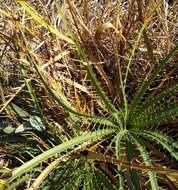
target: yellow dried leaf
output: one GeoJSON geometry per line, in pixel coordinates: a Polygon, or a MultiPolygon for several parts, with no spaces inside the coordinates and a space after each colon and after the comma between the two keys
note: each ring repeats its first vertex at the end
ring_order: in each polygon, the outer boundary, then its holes
{"type": "Polygon", "coordinates": [[[33,19],[41,25],[46,28],[52,33],[56,34],[59,38],[69,43],[70,44],[74,44],[73,40],[68,37],[60,32],[51,24],[46,21],[45,20],[45,19],[34,10],[32,6],[25,1],[21,0],[18,1],[22,7],[26,10],[28,14],[30,14],[33,19]]]}
{"type": "Polygon", "coordinates": [[[102,34],[106,32],[107,29],[113,29],[117,35],[121,37],[123,41],[126,41],[124,36],[122,35],[121,31],[118,30],[113,24],[108,22],[109,23],[104,23],[100,25],[97,29],[95,34],[95,38],[96,40],[100,40],[102,34]]]}

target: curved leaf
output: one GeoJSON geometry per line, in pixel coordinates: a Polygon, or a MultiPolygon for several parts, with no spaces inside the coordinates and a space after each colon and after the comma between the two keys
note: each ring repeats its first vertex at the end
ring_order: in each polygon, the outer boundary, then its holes
{"type": "Polygon", "coordinates": [[[137,107],[141,101],[141,99],[145,93],[149,88],[151,84],[152,84],[154,80],[160,72],[164,67],[165,65],[169,60],[178,48],[178,44],[177,43],[168,54],[164,56],[164,58],[159,62],[157,66],[152,73],[147,81],[143,83],[143,84],[138,91],[132,103],[132,108],[131,106],[130,114],[132,115],[137,107]]]}
{"type": "MultiPolygon", "coordinates": [[[[141,155],[143,158],[143,160],[146,166],[152,166],[151,160],[148,153],[146,149],[135,137],[131,136],[131,137],[135,142],[135,143],[137,146],[139,150],[141,155]]],[[[156,173],[153,171],[148,171],[148,174],[150,181],[152,189],[157,190],[159,190],[159,187],[157,182],[156,173]]]]}
{"type": "Polygon", "coordinates": [[[147,131],[143,130],[145,131],[140,132],[140,135],[139,132],[136,133],[143,137],[149,138],[150,140],[154,141],[158,144],[162,145],[162,147],[168,151],[177,161],[178,159],[178,152],[177,154],[178,148],[178,143],[170,137],[168,137],[168,136],[157,131],[147,131]]]}
{"type": "Polygon", "coordinates": [[[7,182],[10,182],[19,176],[20,176],[24,173],[29,171],[36,166],[42,162],[47,160],[47,159],[52,157],[55,156],[55,155],[72,148],[76,145],[89,141],[95,141],[104,137],[114,132],[113,130],[109,129],[104,129],[82,135],[72,139],[66,142],[56,146],[48,150],[37,156],[31,160],[25,163],[21,166],[16,169],[12,172],[12,175],[7,182]]]}

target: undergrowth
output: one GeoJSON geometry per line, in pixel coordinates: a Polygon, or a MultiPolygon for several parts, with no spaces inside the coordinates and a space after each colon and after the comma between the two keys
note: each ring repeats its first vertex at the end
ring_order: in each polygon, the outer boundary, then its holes
{"type": "Polygon", "coordinates": [[[0,28],[1,64],[1,73],[0,89],[1,99],[0,138],[1,148],[0,189],[26,189],[30,190],[39,189],[68,189],[121,189],[140,189],[169,189],[173,190],[178,188],[178,167],[177,118],[178,114],[177,99],[177,57],[178,53],[177,28],[176,24],[178,4],[172,1],[144,1],[140,0],[120,1],[71,1],[67,0],[62,3],[58,0],[50,1],[20,1],[1,2],[0,14],[1,24],[0,28]]]}

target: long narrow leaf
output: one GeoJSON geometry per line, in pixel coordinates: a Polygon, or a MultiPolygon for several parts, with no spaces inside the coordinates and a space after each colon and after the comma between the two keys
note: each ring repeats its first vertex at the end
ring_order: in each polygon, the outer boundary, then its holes
{"type": "Polygon", "coordinates": [[[162,147],[168,151],[177,161],[178,159],[178,152],[177,154],[178,148],[178,144],[175,140],[170,137],[168,137],[168,136],[157,131],[147,131],[149,130],[145,131],[145,130],[143,131],[139,134],[139,132],[136,133],[143,137],[148,138],[153,141],[154,141],[158,144],[162,145],[162,147]]]}
{"type": "MultiPolygon", "coordinates": [[[[142,189],[139,178],[138,171],[134,169],[129,169],[129,171],[131,175],[131,180],[134,187],[134,189],[141,190],[142,190],[142,189]]],[[[126,142],[126,149],[128,161],[131,162],[133,160],[134,156],[134,151],[133,146],[130,141],[130,140],[126,142]]]]}
{"type": "MultiPolygon", "coordinates": [[[[122,138],[126,135],[127,131],[128,130],[123,130],[121,129],[115,138],[116,139],[115,142],[115,146],[116,158],[117,160],[121,160],[121,142],[122,138]]],[[[122,174],[122,167],[118,165],[117,168],[119,172],[118,171],[119,181],[119,190],[124,190],[124,178],[122,174]]]]}
{"type": "Polygon", "coordinates": [[[61,39],[69,43],[70,44],[74,44],[73,40],[63,34],[58,30],[51,24],[47,23],[43,17],[36,12],[30,4],[23,0],[20,0],[18,1],[21,5],[27,12],[27,13],[31,15],[33,19],[41,25],[46,28],[51,32],[55,34],[61,39]]]}
{"type": "Polygon", "coordinates": [[[109,111],[111,111],[111,113],[116,112],[117,112],[116,108],[115,107],[111,102],[108,97],[105,93],[95,75],[95,74],[92,69],[91,64],[88,63],[86,66],[87,72],[89,76],[91,79],[92,83],[94,86],[96,90],[98,95],[99,95],[101,99],[104,103],[109,111]]]}
{"type": "Polygon", "coordinates": [[[139,111],[140,113],[144,111],[150,107],[151,107],[160,102],[162,102],[166,100],[166,97],[167,99],[170,95],[171,97],[173,93],[177,91],[175,90],[178,90],[178,84],[175,84],[171,86],[161,92],[157,95],[149,99],[142,103],[138,109],[138,113],[139,111]]]}
{"type": "Polygon", "coordinates": [[[173,117],[178,116],[178,107],[177,105],[174,105],[167,107],[161,110],[156,111],[156,112],[148,114],[150,113],[148,113],[143,115],[143,113],[140,114],[135,117],[132,121],[134,124],[135,122],[135,127],[145,127],[152,126],[158,124],[159,124],[167,119],[169,119],[173,117]]]}
{"type": "Polygon", "coordinates": [[[134,111],[138,105],[141,101],[141,99],[145,93],[149,88],[151,84],[152,84],[154,80],[162,69],[163,69],[165,65],[169,60],[178,48],[178,44],[176,44],[174,48],[159,62],[157,66],[152,73],[149,78],[141,87],[138,91],[132,103],[132,106],[130,112],[131,116],[134,112],[134,111]]]}
{"type": "MultiPolygon", "coordinates": [[[[143,160],[146,166],[152,166],[151,160],[147,151],[143,145],[142,146],[140,142],[138,142],[138,140],[134,137],[132,135],[132,137],[134,140],[139,150],[141,155],[143,158],[143,160]]],[[[148,175],[150,180],[150,182],[152,189],[157,190],[159,190],[159,187],[157,182],[156,173],[153,171],[148,171],[148,175]]]]}
{"type": "Polygon", "coordinates": [[[66,111],[77,116],[79,116],[83,118],[87,119],[91,121],[94,121],[95,123],[104,124],[108,126],[111,125],[109,126],[114,126],[116,127],[113,122],[108,119],[102,117],[94,116],[87,115],[76,111],[75,110],[74,108],[64,101],[62,100],[60,100],[60,98],[56,96],[50,88],[49,86],[43,77],[41,72],[36,64],[34,62],[34,67],[38,75],[41,80],[43,85],[44,85],[46,91],[48,92],[49,96],[50,97],[57,102],[58,105],[63,107],[65,111],[66,111]]]}
{"type": "Polygon", "coordinates": [[[104,137],[105,136],[109,135],[114,132],[112,131],[114,130],[104,129],[102,130],[100,130],[86,134],[83,135],[72,139],[66,142],[56,146],[50,149],[35,157],[31,160],[25,163],[16,169],[12,172],[12,177],[9,178],[8,183],[12,181],[23,174],[24,173],[29,171],[36,166],[42,162],[43,162],[52,157],[64,151],[67,151],[67,149],[71,149],[72,148],[76,145],[89,141],[95,141],[100,139],[104,137]]]}

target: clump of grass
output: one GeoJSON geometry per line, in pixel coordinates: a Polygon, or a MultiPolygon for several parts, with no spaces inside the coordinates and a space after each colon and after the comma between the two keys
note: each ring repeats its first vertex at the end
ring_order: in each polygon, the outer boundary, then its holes
{"type": "MultiPolygon", "coordinates": [[[[1,60],[11,59],[19,73],[14,92],[7,90],[6,86],[2,86],[1,95],[3,99],[1,112],[17,126],[33,116],[38,116],[41,120],[46,129],[40,132],[34,131],[23,132],[19,135],[36,141],[42,153],[36,156],[29,145],[19,150],[34,155],[34,159],[28,160],[19,167],[2,175],[1,186],[8,189],[17,188],[22,184],[24,189],[104,189],[140,189],[144,188],[151,189],[167,188],[175,189],[177,185],[177,151],[178,147],[175,137],[171,133],[172,122],[177,123],[178,108],[176,104],[177,98],[176,58],[178,45],[175,39],[177,26],[171,22],[178,7],[177,3],[156,2],[144,2],[140,0],[127,2],[111,1],[104,3],[99,3],[95,1],[84,1],[80,4],[67,0],[62,4],[57,1],[45,3],[38,1],[31,2],[19,1],[11,5],[15,11],[13,12],[5,6],[0,11],[4,23],[7,23],[10,28],[6,28],[0,33],[2,44],[8,43],[8,53],[2,53],[1,60]],[[19,112],[13,109],[14,103],[18,108],[19,112]]],[[[14,149],[12,144],[9,148],[14,149]]]]}

